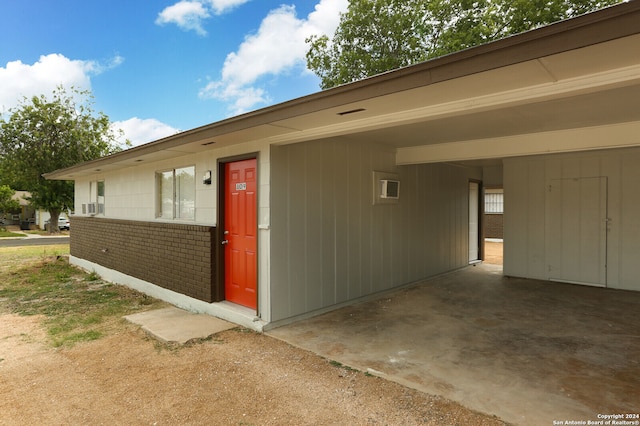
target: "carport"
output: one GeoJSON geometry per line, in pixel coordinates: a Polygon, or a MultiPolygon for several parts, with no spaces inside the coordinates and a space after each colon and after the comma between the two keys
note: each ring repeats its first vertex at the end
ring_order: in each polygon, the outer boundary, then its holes
{"type": "Polygon", "coordinates": [[[479,264],[319,316],[271,330],[270,335],[362,371],[377,375],[418,390],[452,399],[472,408],[517,424],[551,424],[555,421],[578,421],[599,420],[598,414],[638,413],[640,409],[640,318],[637,314],[640,301],[640,293],[502,276],[502,266],[479,264]]]}

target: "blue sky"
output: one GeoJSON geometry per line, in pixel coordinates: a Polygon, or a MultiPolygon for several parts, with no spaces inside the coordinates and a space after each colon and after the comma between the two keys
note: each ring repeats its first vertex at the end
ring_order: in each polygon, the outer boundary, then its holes
{"type": "Polygon", "coordinates": [[[0,113],[16,106],[23,96],[49,94],[59,84],[91,90],[95,98],[94,109],[106,113],[135,145],[318,91],[319,79],[305,68],[305,38],[312,34],[333,34],[339,20],[339,13],[347,10],[347,0],[100,0],[0,0],[0,113]]]}

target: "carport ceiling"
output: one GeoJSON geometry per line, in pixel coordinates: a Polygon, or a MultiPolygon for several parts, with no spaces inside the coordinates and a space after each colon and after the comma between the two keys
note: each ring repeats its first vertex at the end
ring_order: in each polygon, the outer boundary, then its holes
{"type": "Polygon", "coordinates": [[[397,148],[480,139],[493,138],[523,134],[620,123],[640,120],[640,84],[628,87],[624,87],[566,98],[528,104],[504,107],[498,109],[435,119],[429,119],[420,122],[355,133],[346,137],[350,140],[375,142],[387,144],[397,148]]]}

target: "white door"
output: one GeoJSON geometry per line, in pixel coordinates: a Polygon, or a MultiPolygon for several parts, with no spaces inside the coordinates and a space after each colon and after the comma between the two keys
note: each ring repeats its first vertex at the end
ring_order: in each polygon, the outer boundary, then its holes
{"type": "Polygon", "coordinates": [[[479,243],[480,230],[479,225],[479,183],[475,182],[469,182],[469,262],[474,262],[480,260],[479,243]]]}
{"type": "Polygon", "coordinates": [[[548,271],[548,278],[552,280],[600,286],[606,286],[607,214],[607,177],[590,177],[586,178],[552,179],[548,187],[546,202],[546,247],[548,271]]]}

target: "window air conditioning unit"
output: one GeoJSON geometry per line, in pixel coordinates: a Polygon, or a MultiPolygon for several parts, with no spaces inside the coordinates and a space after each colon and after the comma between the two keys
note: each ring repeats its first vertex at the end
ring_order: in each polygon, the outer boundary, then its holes
{"type": "Polygon", "coordinates": [[[95,215],[97,212],[97,203],[88,203],[87,206],[87,213],[90,215],[95,215]]]}
{"type": "Polygon", "coordinates": [[[381,186],[380,198],[385,199],[399,199],[400,180],[382,179],[380,180],[381,186]]]}
{"type": "Polygon", "coordinates": [[[400,192],[400,182],[398,174],[396,173],[377,171],[373,171],[372,175],[373,199],[373,205],[383,205],[385,204],[390,205],[399,204],[400,192]]]}

